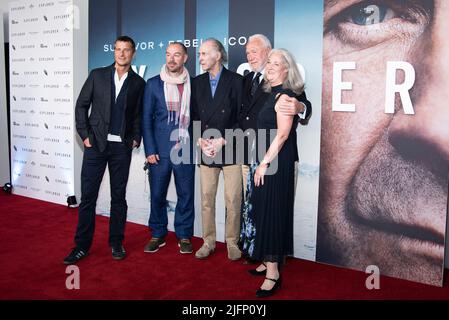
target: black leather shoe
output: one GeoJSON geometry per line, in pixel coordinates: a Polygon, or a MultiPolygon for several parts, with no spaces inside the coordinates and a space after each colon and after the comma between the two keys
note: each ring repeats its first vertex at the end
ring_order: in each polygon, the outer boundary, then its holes
{"type": "Polygon", "coordinates": [[[121,245],[114,245],[112,248],[112,255],[113,259],[117,260],[121,260],[125,258],[126,254],[126,252],[123,246],[121,245]]]}
{"type": "Polygon", "coordinates": [[[275,283],[273,287],[269,290],[259,289],[256,291],[256,296],[259,298],[263,298],[272,296],[281,286],[281,278],[280,275],[278,279],[276,279],[266,278],[266,279],[274,282],[275,283]]]}
{"type": "MultiPolygon", "coordinates": [[[[257,268],[255,269],[248,270],[249,273],[254,276],[264,276],[266,275],[266,271],[267,269],[265,268],[264,270],[260,271],[257,270],[257,268]]],[[[265,263],[261,263],[265,266],[266,268],[266,266],[265,263]]]]}

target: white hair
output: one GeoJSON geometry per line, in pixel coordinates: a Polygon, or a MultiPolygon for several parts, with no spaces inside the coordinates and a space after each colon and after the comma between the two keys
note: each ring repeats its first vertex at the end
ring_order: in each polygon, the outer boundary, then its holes
{"type": "MultiPolygon", "coordinates": [[[[292,90],[295,94],[300,95],[304,90],[304,81],[299,70],[296,62],[294,57],[288,50],[284,49],[274,49],[269,52],[269,57],[275,54],[281,54],[283,63],[287,70],[287,76],[282,85],[283,88],[292,90]]],[[[271,92],[271,87],[268,81],[265,81],[264,88],[265,92],[271,92]]]]}
{"type": "Polygon", "coordinates": [[[270,51],[272,48],[272,46],[270,41],[265,35],[261,34],[255,34],[251,36],[248,39],[247,43],[251,42],[249,41],[257,40],[261,41],[264,47],[269,49],[270,51]]]}

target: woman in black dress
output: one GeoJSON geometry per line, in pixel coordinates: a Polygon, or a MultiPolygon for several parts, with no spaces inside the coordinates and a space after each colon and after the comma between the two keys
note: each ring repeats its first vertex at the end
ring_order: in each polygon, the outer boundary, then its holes
{"type": "Polygon", "coordinates": [[[266,81],[265,90],[271,94],[258,114],[257,143],[259,164],[252,167],[250,173],[253,179],[244,208],[244,213],[251,217],[255,225],[250,226],[253,237],[246,238],[244,248],[246,252],[252,259],[264,262],[256,269],[249,272],[253,274],[267,276],[256,294],[259,298],[272,295],[281,285],[282,278],[280,272],[285,256],[293,254],[294,175],[295,163],[298,159],[296,136],[297,116],[288,116],[275,112],[275,105],[281,95],[286,94],[292,97],[298,96],[303,92],[304,84],[293,56],[286,49],[275,49],[270,52],[264,76],[266,81]]]}

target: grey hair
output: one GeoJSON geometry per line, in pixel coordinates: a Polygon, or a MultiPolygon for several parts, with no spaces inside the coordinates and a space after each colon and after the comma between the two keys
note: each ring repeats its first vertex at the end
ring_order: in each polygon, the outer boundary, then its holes
{"type": "Polygon", "coordinates": [[[249,41],[257,40],[261,41],[264,47],[269,49],[270,51],[272,48],[272,46],[270,41],[265,35],[261,34],[255,34],[251,36],[248,39],[247,43],[251,42],[249,41]]]}
{"type": "Polygon", "coordinates": [[[220,62],[223,64],[228,62],[228,56],[226,50],[223,45],[220,41],[214,38],[209,38],[204,41],[205,42],[211,42],[215,48],[220,54],[221,58],[220,57],[220,62]]]}
{"type": "MultiPolygon", "coordinates": [[[[296,61],[294,57],[288,50],[284,49],[274,49],[269,52],[269,59],[274,53],[280,54],[283,58],[282,60],[287,70],[287,76],[282,85],[283,88],[292,90],[295,94],[300,95],[304,90],[304,81],[299,71],[296,61]]],[[[263,88],[265,92],[271,92],[271,86],[268,81],[265,81],[263,88]]],[[[265,75],[266,78],[266,72],[265,75]]]]}

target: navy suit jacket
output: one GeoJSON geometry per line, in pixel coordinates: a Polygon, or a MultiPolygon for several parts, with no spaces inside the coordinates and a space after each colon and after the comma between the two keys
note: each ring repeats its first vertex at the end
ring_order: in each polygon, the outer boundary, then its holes
{"type": "MultiPolygon", "coordinates": [[[[176,143],[175,139],[171,140],[170,138],[172,131],[179,128],[179,124],[175,124],[175,121],[168,122],[168,114],[164,91],[164,83],[159,74],[149,79],[147,82],[144,93],[142,120],[142,133],[146,158],[150,155],[157,154],[161,157],[168,158],[170,157],[170,152],[176,143]]],[[[191,149],[191,142],[189,141],[189,146],[191,149]]],[[[188,129],[191,133],[191,128],[188,129]]],[[[175,138],[179,136],[176,134],[175,138]]]]}

